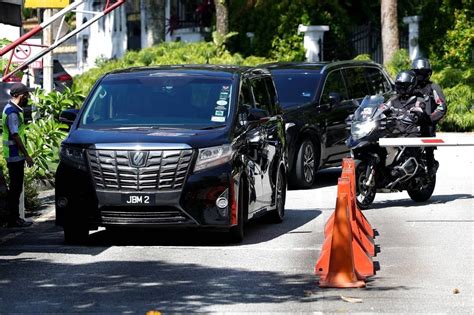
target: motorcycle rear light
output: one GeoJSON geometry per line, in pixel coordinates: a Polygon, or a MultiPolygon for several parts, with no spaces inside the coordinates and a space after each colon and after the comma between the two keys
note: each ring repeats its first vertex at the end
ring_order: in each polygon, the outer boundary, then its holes
{"type": "Polygon", "coordinates": [[[68,74],[62,74],[64,75],[60,75],[55,79],[58,81],[68,81],[72,80],[72,77],[68,74]]]}

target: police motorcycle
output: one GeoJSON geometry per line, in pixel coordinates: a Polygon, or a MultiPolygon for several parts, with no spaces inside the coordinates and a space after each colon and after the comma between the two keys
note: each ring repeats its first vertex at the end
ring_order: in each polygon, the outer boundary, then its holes
{"type": "Polygon", "coordinates": [[[410,137],[420,137],[419,123],[422,115],[422,104],[417,96],[408,96],[406,92],[412,92],[412,89],[407,89],[407,80],[414,86],[411,78],[402,78],[398,75],[396,81],[397,94],[405,93],[406,101],[400,102],[395,96],[388,99],[381,95],[366,96],[354,114],[349,116],[346,122],[350,130],[350,134],[346,142],[356,163],[356,180],[357,204],[362,209],[367,209],[373,202],[377,192],[384,193],[406,191],[412,200],[416,202],[428,201],[434,190],[436,182],[436,175],[428,172],[425,149],[421,147],[381,147],[378,143],[379,138],[410,137]]]}

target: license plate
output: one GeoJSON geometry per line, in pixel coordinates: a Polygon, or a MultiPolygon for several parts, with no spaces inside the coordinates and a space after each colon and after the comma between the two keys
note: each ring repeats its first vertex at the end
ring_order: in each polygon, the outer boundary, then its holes
{"type": "Polygon", "coordinates": [[[126,194],[122,195],[122,202],[127,205],[154,205],[155,203],[155,195],[149,194],[126,194]]]}

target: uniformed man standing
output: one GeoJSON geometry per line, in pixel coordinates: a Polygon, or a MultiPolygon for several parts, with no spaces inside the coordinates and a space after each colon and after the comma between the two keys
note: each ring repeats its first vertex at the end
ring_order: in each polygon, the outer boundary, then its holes
{"type": "Polygon", "coordinates": [[[33,224],[20,218],[19,209],[20,197],[23,189],[24,173],[24,167],[25,161],[30,168],[33,164],[33,162],[27,151],[25,146],[26,142],[25,125],[23,113],[23,109],[28,103],[30,89],[20,83],[14,83],[10,90],[11,99],[4,108],[2,116],[3,128],[3,155],[6,160],[9,174],[9,188],[7,201],[8,219],[8,227],[26,227],[33,224]]]}

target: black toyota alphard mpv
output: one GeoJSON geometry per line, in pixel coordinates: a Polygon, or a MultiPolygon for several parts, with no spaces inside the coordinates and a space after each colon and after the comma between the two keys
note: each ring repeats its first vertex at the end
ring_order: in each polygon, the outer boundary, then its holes
{"type": "Polygon", "coordinates": [[[165,66],[154,68],[136,68],[109,73],[98,81],[87,98],[81,110],[66,110],[61,115],[61,120],[71,125],[70,133],[62,145],[56,177],[56,223],[64,228],[65,241],[69,243],[81,243],[87,240],[89,231],[99,227],[212,228],[228,230],[233,241],[241,241],[243,237],[243,225],[249,219],[267,213],[277,222],[283,221],[286,190],[286,175],[287,163],[284,125],[273,81],[268,70],[227,66],[165,66]]]}

